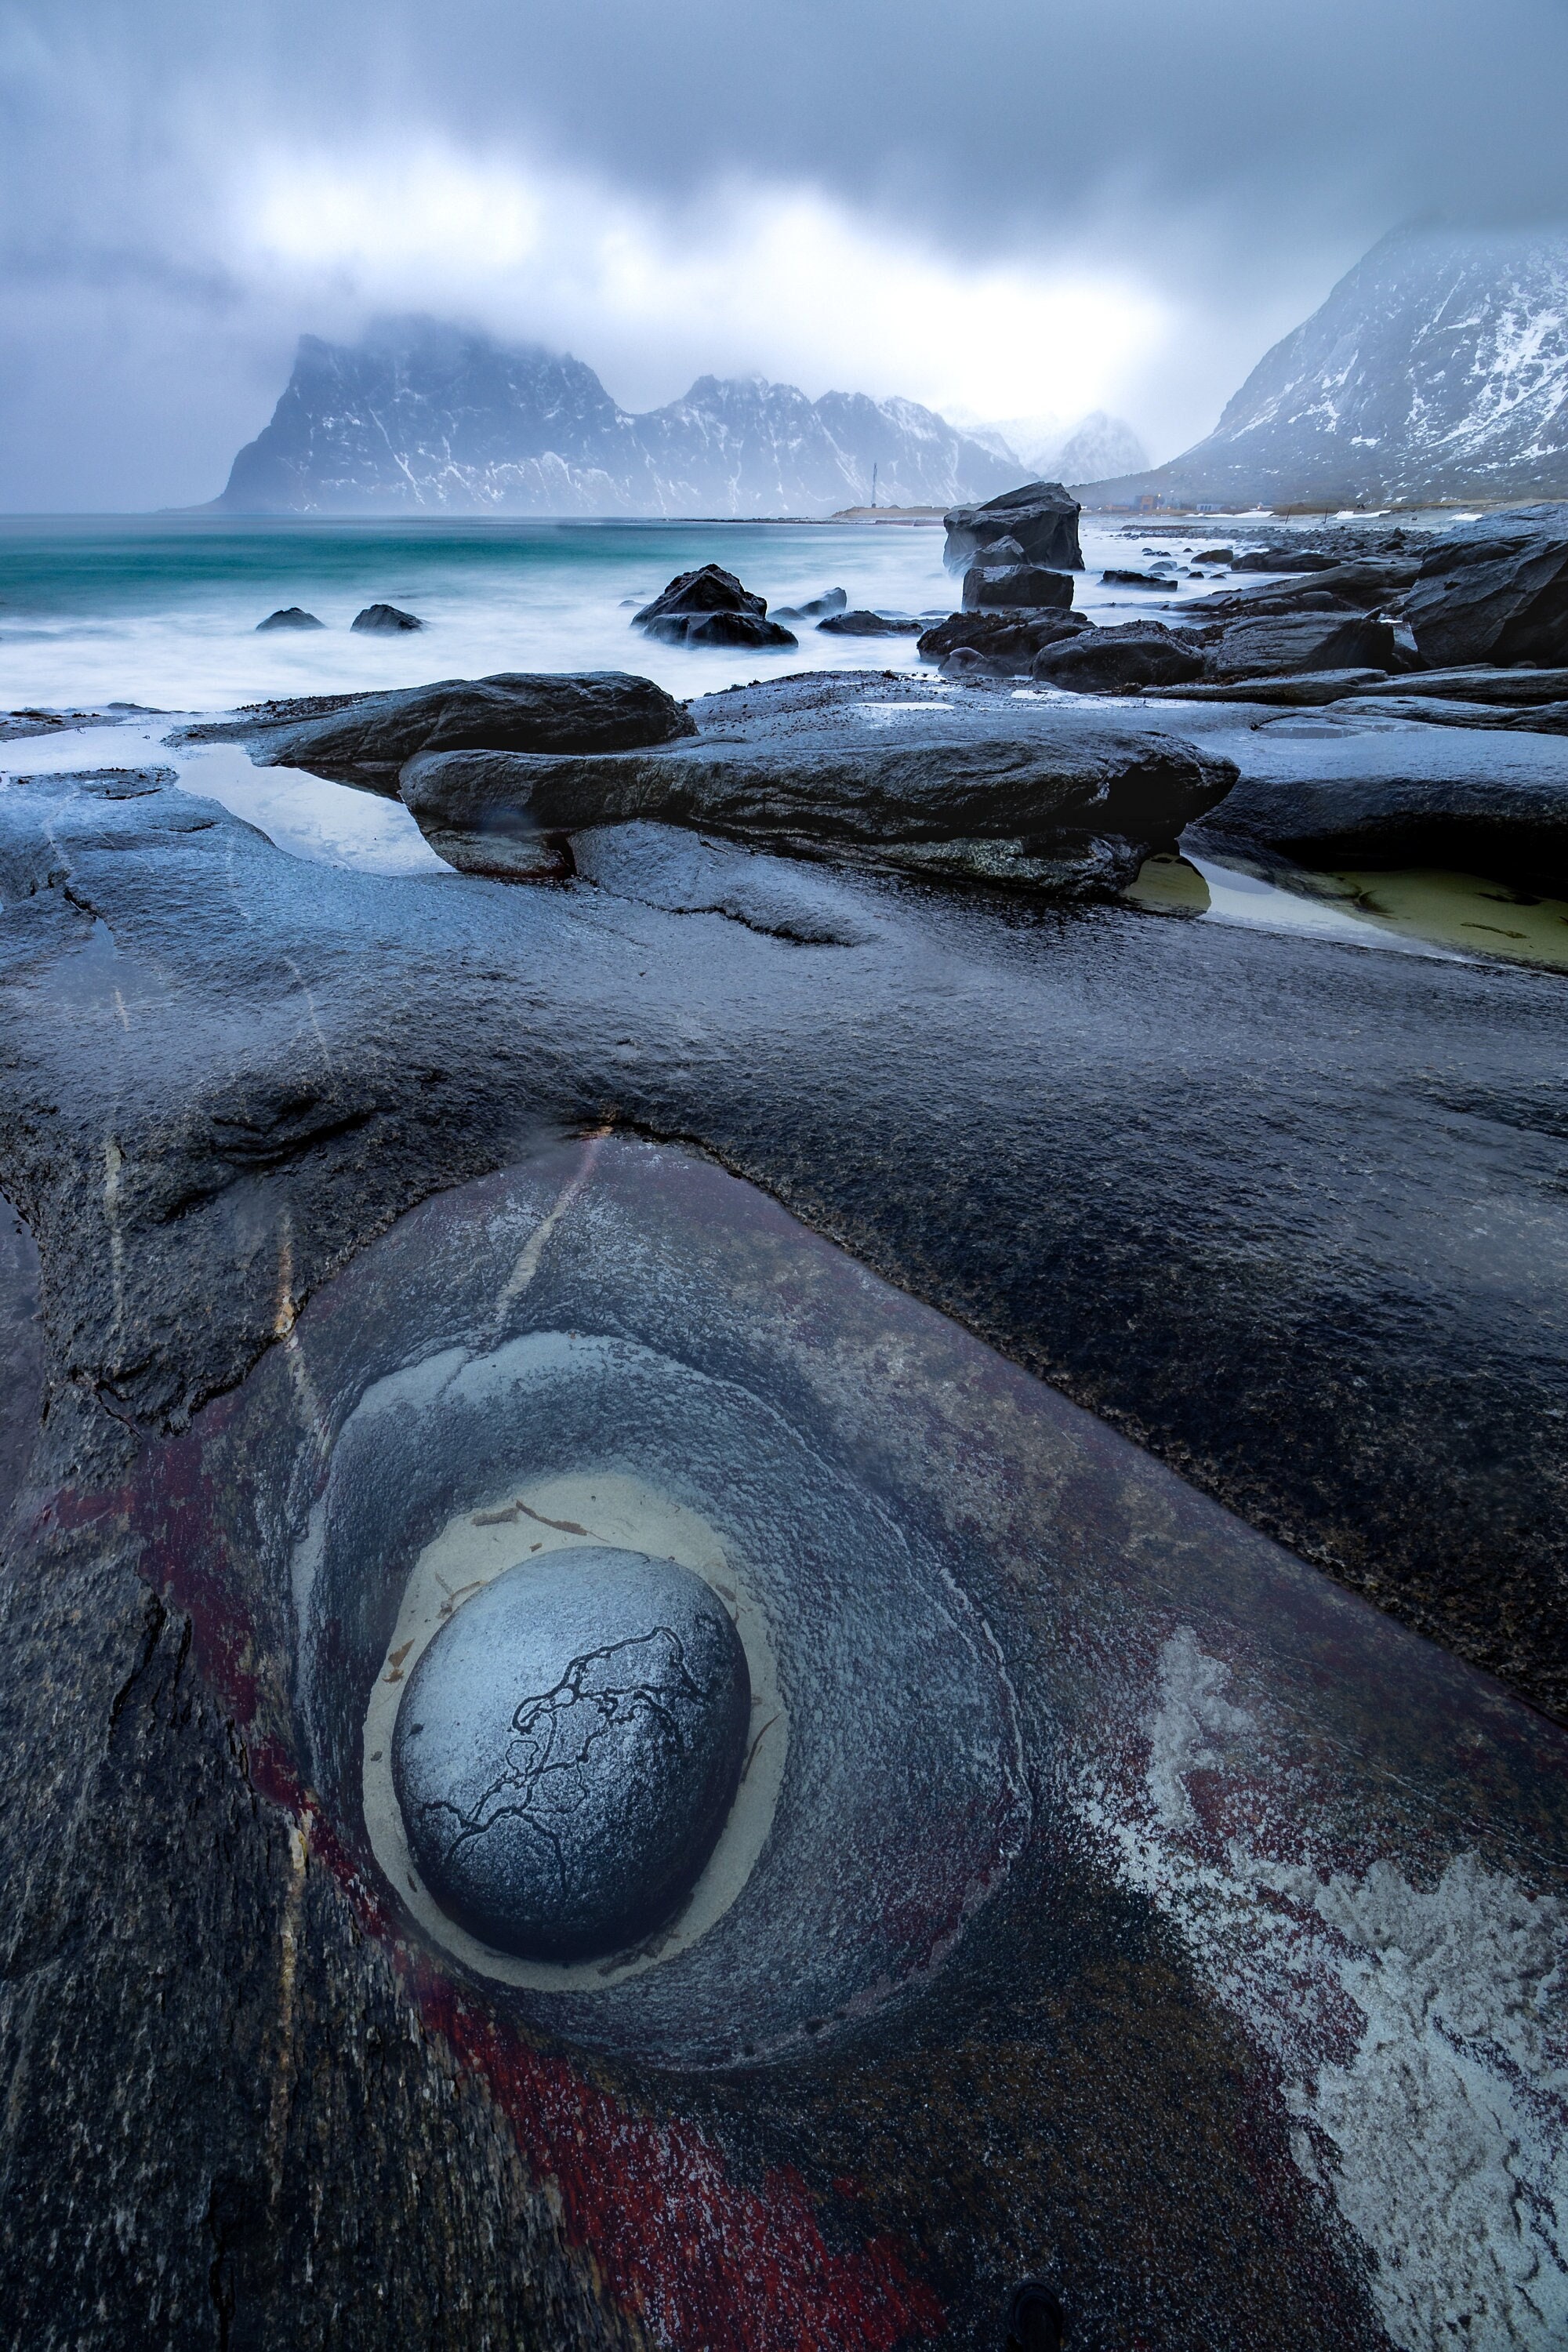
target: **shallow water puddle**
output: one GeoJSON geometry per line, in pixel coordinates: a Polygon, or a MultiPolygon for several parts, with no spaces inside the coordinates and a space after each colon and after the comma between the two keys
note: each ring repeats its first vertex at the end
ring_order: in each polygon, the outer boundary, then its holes
{"type": "Polygon", "coordinates": [[[1309,872],[1276,879],[1165,851],[1147,858],[1121,898],[1144,911],[1309,935],[1346,943],[1445,957],[1488,958],[1568,970],[1568,900],[1537,897],[1483,877],[1438,869],[1309,872]]]}
{"type": "Polygon", "coordinates": [[[1568,900],[1531,895],[1483,877],[1436,869],[1415,868],[1382,872],[1337,871],[1310,877],[1359,920],[1404,939],[1416,939],[1468,953],[1568,970],[1568,900]]]}

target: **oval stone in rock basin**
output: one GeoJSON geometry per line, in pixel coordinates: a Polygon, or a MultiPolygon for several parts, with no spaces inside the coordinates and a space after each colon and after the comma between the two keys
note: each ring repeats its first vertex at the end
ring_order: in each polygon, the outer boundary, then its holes
{"type": "Polygon", "coordinates": [[[688,1568],[626,1550],[578,1549],[506,1570],[445,1624],[416,1664],[399,1709],[393,1748],[394,1781],[415,1858],[431,1894],[454,1920],[492,1947],[531,1959],[575,1960],[626,1949],[669,1920],[700,1877],[736,1794],[752,1704],[746,1658],[735,1628],[713,1591],[688,1568]]]}

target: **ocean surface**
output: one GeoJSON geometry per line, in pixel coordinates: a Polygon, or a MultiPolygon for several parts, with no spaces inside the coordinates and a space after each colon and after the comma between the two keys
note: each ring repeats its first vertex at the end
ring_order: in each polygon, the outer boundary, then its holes
{"type": "MultiPolygon", "coordinates": [[[[631,614],[680,572],[713,561],[774,604],[791,604],[841,585],[852,606],[918,614],[952,611],[957,583],[942,569],[940,527],[637,522],[253,520],[191,514],[139,518],[0,518],[0,709],[139,703],[172,711],[218,710],[272,697],[400,686],[501,670],[635,669],[685,698],[784,669],[916,667],[913,639],[838,639],[802,624],[798,652],[691,652],[655,645],[629,627],[631,614]],[[372,602],[389,602],[421,617],[424,629],[389,638],[352,634],[353,614],[372,602]],[[297,604],[326,624],[321,631],[256,634],[259,620],[297,604]]],[[[1077,602],[1095,613],[1118,603],[1095,584],[1105,563],[1141,563],[1136,541],[1089,528],[1077,602]]],[[[1122,593],[1121,618],[1139,606],[1137,591],[1122,593]]]]}

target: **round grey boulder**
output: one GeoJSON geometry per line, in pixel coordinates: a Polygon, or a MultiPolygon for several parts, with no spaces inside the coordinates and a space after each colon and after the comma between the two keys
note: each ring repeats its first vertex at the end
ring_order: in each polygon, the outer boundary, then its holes
{"type": "Polygon", "coordinates": [[[490,1947],[527,1959],[563,1962],[621,1952],[658,1930],[679,1909],[710,1857],[736,1794],[744,1756],[752,1698],[745,1654],[734,1626],[711,1588],[684,1566],[627,1551],[596,1548],[559,1551],[508,1570],[457,1612],[432,1640],[409,1678],[393,1736],[393,1779],[414,1858],[430,1894],[453,1920],[490,1947]]]}

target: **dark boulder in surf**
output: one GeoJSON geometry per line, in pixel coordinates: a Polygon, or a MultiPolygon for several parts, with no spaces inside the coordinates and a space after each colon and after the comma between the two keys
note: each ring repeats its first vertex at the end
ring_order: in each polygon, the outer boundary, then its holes
{"type": "Polygon", "coordinates": [[[830,615],[816,624],[819,633],[848,636],[898,636],[919,635],[926,625],[921,619],[908,614],[857,610],[830,615]]]}
{"type": "Polygon", "coordinates": [[[257,625],[257,633],[281,631],[307,631],[322,629],[325,625],[317,616],[298,606],[276,610],[257,625]]]}
{"type": "Polygon", "coordinates": [[[848,603],[847,593],[842,587],[836,587],[794,606],[773,606],[772,616],[778,623],[818,622],[846,610],[848,603]]]}
{"type": "Polygon", "coordinates": [[[798,641],[788,630],[767,619],[766,600],[744,588],[737,576],[712,563],[678,575],[658,596],[634,614],[632,625],[663,643],[689,646],[794,648],[798,641]]]}
{"type": "Polygon", "coordinates": [[[365,607],[357,614],[351,626],[354,633],[393,635],[422,630],[426,625],[419,618],[387,603],[377,603],[365,607]]]}
{"type": "Polygon", "coordinates": [[[1026,676],[1035,656],[1047,646],[1084,633],[1093,626],[1086,617],[1068,612],[1025,612],[1011,610],[952,614],[923,631],[917,644],[920,658],[946,665],[961,653],[986,666],[985,674],[996,676],[1026,676]]]}
{"type": "Polygon", "coordinates": [[[1017,551],[1007,558],[1054,570],[1079,570],[1083,567],[1077,526],[1081,506],[1061,484],[1035,481],[979,505],[953,507],[945,516],[944,563],[950,571],[965,572],[997,542],[1007,540],[1017,551]]]}
{"type": "Polygon", "coordinates": [[[1020,562],[999,566],[982,562],[971,567],[964,574],[961,599],[965,611],[1005,608],[1061,611],[1071,607],[1074,586],[1069,573],[1020,562]]]}

